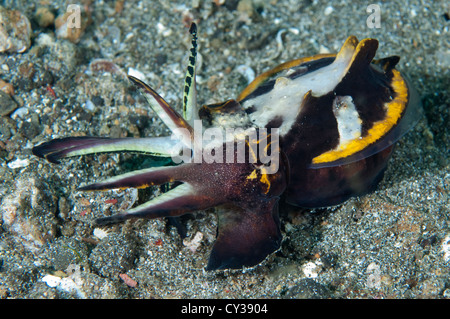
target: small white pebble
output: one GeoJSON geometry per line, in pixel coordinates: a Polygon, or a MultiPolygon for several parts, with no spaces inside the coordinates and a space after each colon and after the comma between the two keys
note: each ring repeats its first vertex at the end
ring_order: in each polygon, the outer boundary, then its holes
{"type": "Polygon", "coordinates": [[[29,165],[29,160],[27,159],[16,159],[16,160],[7,164],[7,166],[11,169],[13,169],[25,167],[29,165]]]}
{"type": "Polygon", "coordinates": [[[183,240],[183,244],[194,254],[200,245],[203,238],[203,233],[199,232],[198,232],[193,236],[195,237],[191,240],[190,241],[186,239],[183,240]]]}
{"type": "Polygon", "coordinates": [[[318,277],[318,274],[320,270],[320,267],[314,263],[313,262],[309,262],[305,264],[304,264],[302,268],[302,270],[306,277],[310,278],[314,278],[318,277]]]}
{"type": "Polygon", "coordinates": [[[42,281],[46,283],[49,287],[55,288],[56,287],[61,283],[61,278],[56,276],[50,275],[45,275],[42,279],[42,281]]]}
{"type": "Polygon", "coordinates": [[[108,232],[100,228],[95,228],[93,232],[93,235],[98,238],[101,239],[102,239],[108,236],[108,232]]]}
{"type": "Polygon", "coordinates": [[[13,119],[17,119],[17,117],[21,118],[22,120],[28,113],[28,108],[26,107],[21,107],[17,109],[9,116],[13,119]]]}
{"type": "Polygon", "coordinates": [[[69,293],[76,293],[79,298],[86,298],[86,297],[83,291],[81,291],[79,285],[76,284],[72,278],[68,277],[62,278],[52,275],[48,275],[50,274],[44,276],[41,280],[47,284],[50,287],[59,289],[69,293]]]}
{"type": "Polygon", "coordinates": [[[326,7],[324,11],[324,15],[327,16],[331,14],[334,10],[335,9],[331,6],[327,6],[329,7],[326,7]]]}
{"type": "Polygon", "coordinates": [[[158,34],[162,34],[165,37],[170,36],[172,34],[172,30],[167,28],[167,27],[162,24],[163,23],[158,22],[156,26],[158,31],[158,34]]]}
{"type": "Polygon", "coordinates": [[[449,262],[450,260],[450,235],[447,235],[442,242],[441,246],[444,257],[444,261],[447,262],[449,262]]]}
{"type": "Polygon", "coordinates": [[[321,54],[326,54],[330,53],[330,50],[326,47],[322,45],[320,45],[319,52],[321,54]]]}
{"type": "Polygon", "coordinates": [[[373,262],[367,266],[366,273],[368,273],[369,274],[367,278],[366,283],[367,288],[373,289],[371,288],[380,289],[381,287],[381,273],[380,266],[373,262]]]}
{"type": "Polygon", "coordinates": [[[130,32],[131,33],[126,34],[125,39],[126,40],[128,40],[134,37],[134,33],[130,32]]]}
{"type": "Polygon", "coordinates": [[[92,101],[88,99],[84,105],[84,107],[88,110],[92,112],[95,110],[95,105],[92,101]]]}
{"type": "Polygon", "coordinates": [[[128,70],[128,75],[130,75],[137,78],[142,81],[145,81],[146,78],[144,74],[141,72],[135,69],[130,67],[128,70]]]}

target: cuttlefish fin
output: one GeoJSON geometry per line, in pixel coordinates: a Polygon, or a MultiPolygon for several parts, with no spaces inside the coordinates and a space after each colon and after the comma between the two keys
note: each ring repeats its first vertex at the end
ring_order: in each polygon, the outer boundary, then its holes
{"type": "Polygon", "coordinates": [[[235,207],[227,207],[218,214],[219,219],[218,236],[211,253],[206,270],[237,269],[244,267],[250,267],[258,264],[264,260],[268,255],[279,249],[282,239],[279,223],[278,214],[278,198],[274,198],[254,210],[242,209],[235,207]]]}

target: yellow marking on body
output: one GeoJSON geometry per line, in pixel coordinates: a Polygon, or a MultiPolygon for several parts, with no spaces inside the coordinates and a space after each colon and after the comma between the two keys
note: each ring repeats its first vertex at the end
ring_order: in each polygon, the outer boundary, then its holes
{"type": "MultiPolygon", "coordinates": [[[[269,178],[268,179],[268,174],[264,173],[263,172],[259,181],[267,186],[265,191],[264,192],[266,195],[269,192],[271,184],[269,178]]],[[[260,170],[262,171],[262,172],[267,170],[264,168],[260,170]]]]}
{"type": "Polygon", "coordinates": [[[143,184],[136,186],[129,186],[119,187],[120,190],[125,190],[131,188],[142,189],[147,188],[151,186],[153,186],[156,184],[154,183],[145,183],[147,184],[143,184]]]}
{"type": "MultiPolygon", "coordinates": [[[[157,185],[157,183],[153,182],[149,182],[151,183],[147,183],[140,185],[132,187],[125,187],[122,189],[133,188],[142,189],[157,185]]],[[[175,179],[171,177],[171,178],[168,179],[166,183],[171,183],[175,181],[175,179]]]]}
{"type": "Polygon", "coordinates": [[[399,71],[393,69],[392,87],[397,96],[390,102],[385,104],[387,111],[385,119],[381,121],[376,122],[370,130],[369,128],[367,135],[363,138],[352,140],[342,149],[328,151],[314,158],[312,162],[314,164],[330,162],[352,155],[364,149],[378,140],[388,133],[399,121],[406,107],[409,95],[408,94],[408,90],[406,82],[401,75],[399,71]]]}
{"type": "MultiPolygon", "coordinates": [[[[266,175],[267,170],[264,167],[259,170],[261,175],[259,179],[259,182],[262,184],[266,185],[266,189],[263,191],[266,195],[270,189],[271,184],[267,173],[266,175]]],[[[257,178],[258,178],[258,172],[255,168],[247,177],[246,179],[249,180],[253,180],[257,178]]]]}
{"type": "Polygon", "coordinates": [[[207,109],[211,112],[215,112],[219,113],[223,111],[223,110],[228,104],[233,103],[236,101],[234,100],[230,99],[232,100],[228,100],[222,103],[212,104],[207,105],[203,105],[202,108],[206,108],[207,109]]]}
{"type": "Polygon", "coordinates": [[[256,170],[253,170],[249,176],[247,176],[247,179],[252,179],[252,180],[256,178],[257,178],[257,174],[256,170]]]}
{"type": "Polygon", "coordinates": [[[148,187],[156,185],[153,183],[147,183],[149,184],[145,184],[137,186],[134,188],[141,189],[148,188],[148,187]]]}

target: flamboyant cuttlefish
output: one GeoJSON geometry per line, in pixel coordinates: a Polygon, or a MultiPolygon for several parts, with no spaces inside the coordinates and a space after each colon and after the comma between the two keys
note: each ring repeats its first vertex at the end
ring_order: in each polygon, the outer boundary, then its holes
{"type": "Polygon", "coordinates": [[[373,60],[378,46],[378,40],[366,38],[359,43],[355,36],[348,37],[338,54],[321,54],[286,62],[260,75],[244,89],[237,99],[197,108],[196,99],[195,72],[197,30],[195,24],[191,25],[192,45],[183,96],[183,114],[181,115],[150,87],[132,75],[128,77],[141,91],[153,109],[173,133],[171,137],[131,138],[70,137],[49,141],[33,148],[33,154],[57,164],[61,158],[103,152],[140,152],[158,156],[172,157],[177,166],[144,169],[115,177],[105,181],[81,187],[85,191],[132,187],[140,188],[177,181],[179,185],[144,204],[112,216],[96,219],[95,224],[103,225],[140,217],[151,218],[174,216],[218,206],[218,234],[207,265],[208,270],[255,266],[280,247],[282,237],[279,224],[278,205],[280,198],[290,204],[305,207],[320,207],[338,204],[352,196],[362,194],[373,189],[383,176],[393,145],[416,121],[420,103],[410,85],[395,67],[399,60],[396,56],[373,60]]]}

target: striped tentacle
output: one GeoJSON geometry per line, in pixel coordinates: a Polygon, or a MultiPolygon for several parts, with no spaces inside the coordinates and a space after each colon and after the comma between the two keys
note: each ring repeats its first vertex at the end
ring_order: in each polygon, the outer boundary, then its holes
{"type": "Polygon", "coordinates": [[[196,72],[197,46],[197,26],[193,22],[190,28],[190,32],[192,36],[192,46],[190,50],[190,55],[186,74],[183,98],[183,116],[188,122],[192,127],[194,120],[199,119],[198,114],[197,104],[196,77],[196,72]]]}

